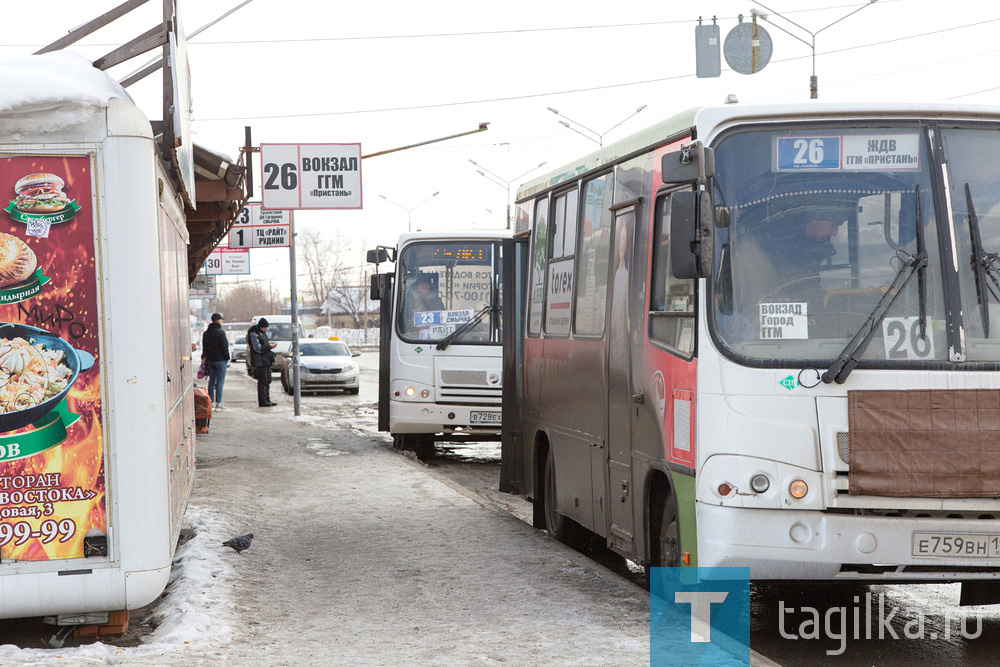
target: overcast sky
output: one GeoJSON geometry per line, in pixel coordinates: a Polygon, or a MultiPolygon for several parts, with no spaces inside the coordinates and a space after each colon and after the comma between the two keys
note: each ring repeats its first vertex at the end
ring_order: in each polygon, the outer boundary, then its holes
{"type": "MultiPolygon", "coordinates": [[[[597,144],[560,125],[547,106],[602,134],[644,105],[648,108],[604,135],[606,144],[689,107],[720,103],[732,92],[743,102],[808,99],[811,49],[776,27],[780,26],[809,41],[811,37],[780,17],[761,24],[774,40],[772,61],[762,72],[748,77],[726,70],[716,79],[695,78],[694,35],[700,12],[708,24],[717,15],[723,38],[758,3],[726,0],[689,3],[618,0],[614,2],[509,0],[502,3],[369,1],[353,3],[306,0],[255,0],[189,42],[197,143],[237,158],[246,125],[252,126],[254,143],[361,142],[364,154],[475,129],[480,122],[490,122],[490,131],[431,146],[363,161],[364,210],[299,212],[296,223],[339,232],[352,241],[351,259],[362,265],[366,247],[394,243],[409,221],[421,229],[504,228],[507,190],[477,173],[469,158],[516,186],[520,176],[545,160],[547,164],[527,179],[591,152],[597,144]]],[[[1000,27],[1000,6],[980,0],[880,0],[824,31],[816,37],[820,100],[942,100],[994,104],[1000,101],[1000,51],[995,37],[1000,27]]],[[[27,54],[116,5],[120,0],[47,0],[43,11],[38,3],[5,3],[0,19],[0,56],[27,54]]],[[[831,0],[768,0],[767,6],[814,33],[867,3],[831,0]]],[[[158,22],[159,0],[155,0],[72,48],[94,59],[158,22]]],[[[271,280],[285,293],[288,280],[287,249],[251,250],[252,279],[271,280]]],[[[241,4],[241,0],[180,0],[181,14],[187,34],[241,4]]],[[[151,119],[160,119],[161,78],[157,74],[128,90],[151,119]]],[[[110,70],[119,80],[149,59],[146,55],[110,70]]]]}

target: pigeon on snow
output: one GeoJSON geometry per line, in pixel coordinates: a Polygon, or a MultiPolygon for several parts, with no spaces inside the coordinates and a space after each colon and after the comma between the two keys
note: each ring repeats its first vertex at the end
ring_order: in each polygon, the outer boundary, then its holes
{"type": "Polygon", "coordinates": [[[237,536],[230,539],[223,543],[222,546],[226,546],[230,547],[238,553],[249,548],[254,537],[253,533],[248,533],[248,534],[237,536]]]}

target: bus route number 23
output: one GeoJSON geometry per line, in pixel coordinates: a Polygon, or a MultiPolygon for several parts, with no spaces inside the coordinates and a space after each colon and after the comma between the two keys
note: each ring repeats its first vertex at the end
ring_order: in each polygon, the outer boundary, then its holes
{"type": "Polygon", "coordinates": [[[885,357],[889,360],[903,360],[926,359],[932,354],[934,348],[930,321],[926,322],[924,335],[921,336],[919,317],[888,317],[883,320],[883,338],[885,346],[885,357]]]}

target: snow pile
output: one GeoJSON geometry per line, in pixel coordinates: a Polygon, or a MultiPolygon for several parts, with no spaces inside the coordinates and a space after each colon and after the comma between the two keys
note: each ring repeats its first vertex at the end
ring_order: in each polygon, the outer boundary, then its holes
{"type": "Polygon", "coordinates": [[[113,98],[130,99],[128,93],[105,73],[94,68],[89,60],[77,53],[61,51],[34,56],[25,56],[0,59],[0,117],[4,117],[4,131],[11,132],[51,133],[87,121],[113,98]],[[37,111],[51,111],[40,116],[37,111]]]}
{"type": "MultiPolygon", "coordinates": [[[[0,664],[114,664],[127,660],[129,656],[146,656],[163,655],[181,648],[188,650],[197,645],[223,645],[232,638],[234,623],[230,594],[236,575],[233,559],[239,556],[220,545],[232,532],[217,515],[205,509],[191,506],[185,516],[197,535],[177,550],[174,565],[165,595],[154,604],[151,618],[157,625],[157,629],[145,637],[141,646],[130,648],[115,647],[98,642],[77,647],[56,649],[22,649],[14,645],[0,645],[0,664]]],[[[139,623],[145,620],[133,614],[131,623],[139,623]]]]}
{"type": "Polygon", "coordinates": [[[223,521],[215,514],[202,508],[189,507],[185,517],[196,533],[195,537],[178,549],[166,596],[158,602],[152,616],[158,625],[157,629],[144,639],[145,645],[135,650],[144,652],[148,649],[161,650],[170,645],[181,646],[203,641],[226,642],[232,637],[232,625],[230,592],[236,575],[232,559],[236,554],[222,547],[221,543],[230,537],[223,521]]]}

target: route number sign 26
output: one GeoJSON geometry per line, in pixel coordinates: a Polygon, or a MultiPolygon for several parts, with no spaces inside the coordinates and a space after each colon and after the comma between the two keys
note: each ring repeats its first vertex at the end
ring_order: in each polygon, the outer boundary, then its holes
{"type": "Polygon", "coordinates": [[[261,144],[262,205],[264,209],[362,209],[361,148],[360,143],[341,144],[261,144]]]}

